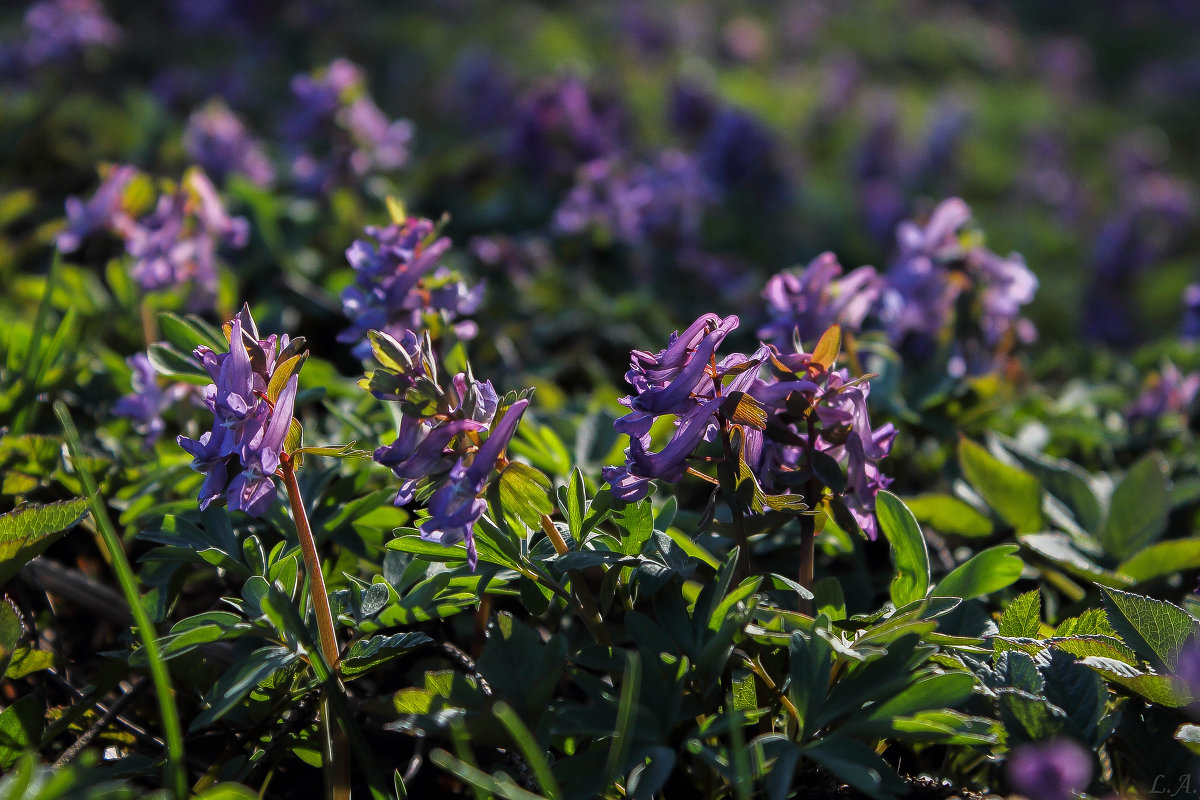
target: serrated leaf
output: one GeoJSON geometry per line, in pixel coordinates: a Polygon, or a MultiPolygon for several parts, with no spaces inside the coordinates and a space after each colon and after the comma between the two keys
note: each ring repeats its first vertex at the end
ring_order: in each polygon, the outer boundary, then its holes
{"type": "Polygon", "coordinates": [[[0,677],[4,677],[15,652],[19,641],[24,632],[24,626],[22,618],[14,603],[6,595],[0,603],[0,677]]]}
{"type": "Polygon", "coordinates": [[[1020,595],[1012,600],[1001,616],[998,628],[998,635],[1010,637],[1026,637],[1033,638],[1038,636],[1041,622],[1041,600],[1039,590],[1035,589],[1020,595]]]}
{"type": "Polygon", "coordinates": [[[70,500],[38,505],[26,505],[5,514],[0,514],[0,587],[4,584],[26,563],[38,555],[65,532],[80,522],[88,512],[87,499],[77,498],[70,500]]]}
{"type": "Polygon", "coordinates": [[[1159,669],[1174,672],[1178,666],[1179,654],[1187,643],[1200,637],[1200,623],[1180,608],[1170,603],[1102,586],[1103,599],[1110,623],[1120,636],[1140,656],[1159,669]]]}
{"type": "Polygon", "coordinates": [[[958,452],[960,466],[968,482],[998,516],[1013,527],[1018,534],[1033,533],[1044,529],[1041,488],[1036,478],[1025,471],[1001,462],[980,445],[963,437],[959,443],[958,452]]]}
{"type": "Polygon", "coordinates": [[[1094,670],[1110,682],[1122,686],[1152,702],[1170,708],[1178,708],[1188,705],[1196,699],[1192,696],[1184,682],[1169,676],[1146,672],[1118,660],[1090,656],[1081,659],[1080,663],[1094,670]]]}

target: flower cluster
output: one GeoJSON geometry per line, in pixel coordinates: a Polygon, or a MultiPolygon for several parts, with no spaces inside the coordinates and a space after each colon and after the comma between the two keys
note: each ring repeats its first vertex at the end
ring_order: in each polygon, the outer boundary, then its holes
{"type": "Polygon", "coordinates": [[[879,472],[878,462],[889,454],[895,431],[890,423],[873,430],[867,410],[868,381],[855,379],[809,353],[784,353],[767,344],[748,356],[737,352],[718,360],[716,348],[739,323],[736,317],[701,316],[682,333],[673,334],[666,348],[654,354],[635,350],[626,378],[636,392],[620,401],[631,410],[615,423],[616,430],[631,437],[625,465],[603,470],[615,498],[630,503],[646,496],[651,478],[675,482],[689,469],[689,459],[703,441],[721,437],[738,452],[725,455],[738,460],[738,475],[748,473],[768,496],[762,506],[774,508],[796,507],[793,500],[815,505],[824,495],[824,487],[839,495],[868,537],[875,538],[874,498],[890,481],[879,472]],[[661,416],[675,416],[675,428],[670,441],[659,452],[651,452],[651,425],[661,416]],[[827,464],[844,465],[846,476],[832,476],[827,464]],[[793,489],[810,481],[807,496],[793,497],[793,489]]]}
{"type": "Polygon", "coordinates": [[[569,78],[539,86],[521,99],[511,130],[510,151],[515,166],[538,179],[569,179],[579,165],[615,154],[621,150],[627,138],[627,124],[624,109],[614,102],[607,102],[591,95],[586,85],[578,79],[569,78]]]}
{"type": "Polygon", "coordinates": [[[679,151],[666,151],[652,163],[624,169],[617,158],[599,159],[585,164],[578,171],[576,182],[556,212],[554,226],[562,232],[575,233],[596,228],[604,231],[617,242],[633,246],[655,244],[667,247],[697,247],[704,213],[715,202],[715,192],[693,158],[679,151]]]}
{"type": "Polygon", "coordinates": [[[32,66],[66,58],[91,45],[112,46],[121,37],[121,30],[107,15],[98,0],[44,0],[29,7],[24,18],[25,34],[24,60],[32,66]]]}
{"type": "Polygon", "coordinates": [[[216,254],[219,243],[241,248],[248,240],[249,226],[243,217],[230,217],[212,183],[200,168],[190,168],[179,185],[169,187],[159,198],[153,210],[139,218],[134,217],[125,201],[126,189],[139,174],[132,167],[120,166],[111,169],[92,199],[85,204],[77,198],[69,198],[66,203],[67,225],[57,238],[58,249],[68,253],[78,250],[86,237],[99,230],[108,230],[124,239],[126,252],[132,257],[130,273],[144,291],[169,290],[191,284],[194,290],[191,299],[193,307],[210,307],[217,287],[216,254]]]}
{"type": "Polygon", "coordinates": [[[778,344],[789,342],[797,332],[802,341],[810,341],[835,322],[853,333],[876,327],[886,331],[889,341],[915,360],[931,357],[941,345],[954,345],[949,369],[956,374],[980,374],[997,368],[997,358],[1018,343],[1032,343],[1037,333],[1020,311],[1033,299],[1039,282],[1018,254],[1001,257],[979,244],[974,234],[960,232],[972,214],[964,201],[953,197],[940,204],[923,227],[911,221],[902,222],[896,229],[897,253],[888,270],[881,276],[871,267],[860,267],[842,277],[842,268],[833,254],[823,253],[802,270],[783,271],[769,280],[764,292],[771,322],[760,330],[760,337],[778,344]],[[969,318],[958,318],[961,310],[968,310],[969,318]]]}
{"type": "Polygon", "coordinates": [[[213,100],[190,115],[183,140],[188,156],[219,183],[223,183],[230,174],[239,173],[257,185],[267,186],[275,179],[274,169],[261,144],[251,137],[241,119],[221,101],[213,100]]]}
{"type": "Polygon", "coordinates": [[[1159,373],[1153,374],[1147,378],[1137,399],[1126,411],[1126,417],[1130,423],[1158,420],[1166,415],[1187,414],[1200,391],[1200,373],[1192,373],[1185,375],[1173,364],[1167,363],[1159,373]]]}
{"type": "Polygon", "coordinates": [[[370,343],[381,368],[370,373],[360,384],[381,399],[403,400],[401,421],[396,441],[374,451],[373,460],[390,469],[402,481],[394,505],[405,506],[419,497],[427,498],[429,517],[420,526],[422,538],[448,545],[465,541],[471,570],[478,563],[472,528],[488,507],[481,495],[529,403],[527,397],[500,398],[489,381],[478,381],[468,372],[454,375],[448,389],[440,386],[430,337],[420,340],[409,330],[398,339],[378,330],[370,332],[370,343]]]}
{"type": "Polygon", "coordinates": [[[303,338],[290,339],[286,334],[260,339],[247,305],[226,328],[231,350],[219,354],[204,345],[193,351],[213,381],[204,390],[204,405],[213,413],[213,428],[196,439],[179,435],[176,442],[193,457],[191,468],[206,475],[198,496],[201,509],[224,497],[229,507],[259,517],[267,511],[276,497],[272,477],[281,464],[286,440],[293,421],[294,404],[298,386],[298,372],[307,355],[303,338]]]}
{"type": "Polygon", "coordinates": [[[818,256],[803,269],[786,271],[771,277],[763,291],[771,321],[757,333],[761,339],[781,345],[790,342],[795,334],[804,342],[814,341],[835,322],[852,331],[858,331],[877,301],[882,290],[882,281],[872,266],[859,267],[843,277],[843,269],[833,253],[827,252],[818,256]]]}
{"type": "Polygon", "coordinates": [[[161,436],[166,426],[162,416],[163,412],[185,397],[192,394],[194,387],[189,384],[176,382],[165,388],[160,386],[157,373],[146,354],[138,353],[126,360],[132,371],[132,393],[121,397],[112,409],[115,415],[133,420],[135,431],[144,436],[148,445],[152,445],[161,436]]]}
{"type": "Polygon", "coordinates": [[[363,73],[360,67],[345,59],[338,59],[312,75],[297,75],[292,80],[291,88],[295,99],[291,112],[285,122],[283,132],[292,156],[291,173],[299,187],[312,193],[326,192],[339,182],[352,178],[360,178],[372,173],[398,169],[408,162],[415,127],[407,120],[389,120],[367,92],[363,73]]]}
{"type": "Polygon", "coordinates": [[[345,253],[355,272],[355,282],[342,292],[343,311],[353,324],[338,335],[338,341],[355,345],[354,354],[365,358],[371,349],[366,337],[368,330],[384,331],[394,338],[402,338],[406,329],[419,330],[425,327],[425,314],[438,314],[442,322],[453,325],[455,334],[461,339],[470,339],[478,332],[475,323],[458,318],[475,312],[482,298],[482,284],[469,288],[453,271],[437,263],[451,245],[449,238],[438,236],[437,224],[425,218],[407,218],[383,228],[369,227],[364,232],[376,241],[356,240],[345,253]]]}

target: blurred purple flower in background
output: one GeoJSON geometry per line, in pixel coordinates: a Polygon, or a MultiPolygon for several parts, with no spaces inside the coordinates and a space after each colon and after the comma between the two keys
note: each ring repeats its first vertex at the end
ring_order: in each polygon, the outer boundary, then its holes
{"type": "Polygon", "coordinates": [[[1008,757],[1008,777],[1014,787],[1032,800],[1070,800],[1087,787],[1093,772],[1092,755],[1080,745],[1069,739],[1056,739],[1017,747],[1008,757]]]}
{"type": "Polygon", "coordinates": [[[384,228],[367,227],[365,233],[376,241],[356,240],[345,253],[355,272],[355,282],[342,291],[343,308],[352,325],[337,335],[338,341],[355,345],[353,352],[362,359],[372,349],[366,339],[367,330],[379,330],[399,339],[407,332],[424,329],[426,314],[437,314],[443,322],[452,325],[459,339],[470,339],[478,332],[474,323],[460,318],[476,311],[482,298],[482,283],[470,288],[453,272],[438,263],[452,244],[447,237],[438,237],[435,223],[425,218],[409,218],[384,228]]]}
{"type": "Polygon", "coordinates": [[[732,108],[719,111],[699,146],[698,156],[702,171],[716,187],[726,194],[737,193],[765,207],[781,206],[790,200],[791,189],[782,168],[775,138],[766,126],[748,112],[732,108]]]}
{"type": "Polygon", "coordinates": [[[365,77],[360,67],[345,59],[338,59],[311,75],[301,74],[293,77],[291,86],[294,97],[291,111],[283,123],[285,149],[290,153],[292,177],[302,191],[314,194],[327,192],[341,182],[375,173],[395,170],[407,164],[415,127],[407,120],[390,120],[378,107],[367,92],[365,77]]]}
{"type": "Polygon", "coordinates": [[[304,357],[304,340],[272,335],[261,341],[248,307],[243,307],[229,327],[230,351],[219,354],[202,345],[194,353],[214,381],[204,389],[204,404],[213,415],[213,428],[198,439],[178,436],[177,443],[193,457],[192,468],[206,475],[199,496],[201,510],[223,497],[231,510],[241,510],[255,517],[266,513],[276,496],[272,477],[281,462],[284,445],[293,417],[294,403],[298,387],[298,371],[304,357]],[[286,366],[288,377],[273,400],[268,396],[277,367],[286,366]]]}
{"type": "Polygon", "coordinates": [[[1192,341],[1200,339],[1200,283],[1194,283],[1188,285],[1185,289],[1183,297],[1183,318],[1181,326],[1181,335],[1185,340],[1192,341]]]}
{"type": "Polygon", "coordinates": [[[544,84],[526,93],[520,100],[510,135],[510,152],[515,165],[535,179],[560,181],[571,177],[579,165],[620,152],[628,139],[625,111],[617,102],[594,96],[580,79],[566,78],[544,84]]]}
{"type": "Polygon", "coordinates": [[[1168,414],[1187,414],[1200,391],[1200,372],[1184,375],[1173,364],[1167,363],[1159,373],[1151,374],[1145,381],[1141,392],[1136,400],[1126,411],[1126,417],[1130,423],[1149,421],[1156,421],[1168,414]]]}
{"type": "Polygon", "coordinates": [[[180,290],[189,287],[188,304],[195,309],[211,308],[217,286],[216,253],[219,246],[243,247],[248,240],[249,227],[245,218],[229,216],[213,184],[199,167],[188,169],[179,185],[172,186],[160,196],[153,209],[136,220],[125,203],[125,191],[139,174],[132,166],[117,166],[110,170],[91,200],[85,203],[73,196],[66,201],[67,225],[57,238],[57,246],[64,254],[78,251],[86,237],[99,230],[107,230],[123,239],[126,252],[131,258],[130,273],[143,291],[180,290]]]}
{"type": "Polygon", "coordinates": [[[134,430],[145,437],[147,445],[152,445],[161,435],[166,427],[162,416],[163,412],[182,399],[195,393],[191,384],[176,382],[163,389],[159,383],[156,371],[145,353],[139,353],[125,360],[132,370],[132,393],[121,397],[113,408],[114,415],[128,418],[134,422],[134,430]]]}
{"type": "Polygon", "coordinates": [[[267,186],[275,179],[274,169],[260,142],[252,138],[240,118],[221,101],[213,99],[190,115],[183,139],[184,146],[190,158],[199,165],[218,183],[223,183],[230,174],[239,174],[260,186],[267,186]]]}
{"type": "Polygon", "coordinates": [[[119,40],[122,31],[106,14],[102,5],[96,0],[44,0],[29,7],[24,17],[25,35],[24,58],[32,66],[63,59],[76,54],[87,46],[96,45],[111,46],[119,40]]]}
{"type": "Polygon", "coordinates": [[[862,266],[842,277],[843,269],[833,252],[819,254],[806,268],[784,271],[770,278],[763,292],[771,322],[759,330],[758,335],[762,340],[784,347],[797,331],[801,342],[814,343],[821,334],[834,323],[841,324],[846,331],[858,332],[879,298],[883,287],[882,282],[873,267],[862,266]]]}
{"type": "Polygon", "coordinates": [[[624,168],[617,159],[599,159],[583,165],[578,171],[576,182],[556,211],[553,226],[563,233],[576,233],[599,230],[618,243],[633,246],[657,245],[666,248],[692,248],[698,246],[704,213],[715,201],[715,195],[708,181],[700,172],[694,159],[678,151],[669,151],[659,155],[653,163],[624,168]]]}

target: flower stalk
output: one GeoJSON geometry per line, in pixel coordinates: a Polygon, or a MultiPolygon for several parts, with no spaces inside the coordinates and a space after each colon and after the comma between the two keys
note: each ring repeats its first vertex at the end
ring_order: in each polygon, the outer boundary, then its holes
{"type": "MultiPolygon", "coordinates": [[[[612,647],[612,642],[598,607],[592,594],[579,570],[568,570],[571,580],[571,590],[581,618],[597,643],[603,647],[612,647]]],[[[541,526],[559,555],[563,555],[569,552],[568,545],[549,516],[543,513],[540,518],[541,526]]]]}
{"type": "MultiPolygon", "coordinates": [[[[318,628],[322,656],[332,672],[325,693],[341,689],[336,673],[340,658],[332,612],[314,537],[297,480],[293,459],[284,453],[280,460],[279,472],[287,493],[309,581],[310,591],[318,628]]],[[[350,751],[348,738],[335,719],[329,698],[322,700],[321,713],[325,733],[326,779],[327,796],[334,800],[344,800],[350,797],[350,751]]]]}

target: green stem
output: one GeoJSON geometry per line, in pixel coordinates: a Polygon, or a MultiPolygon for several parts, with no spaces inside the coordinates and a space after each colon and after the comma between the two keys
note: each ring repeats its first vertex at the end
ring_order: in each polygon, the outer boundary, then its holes
{"type": "Polygon", "coordinates": [[[726,478],[722,483],[724,492],[728,495],[726,501],[730,509],[739,551],[739,555],[736,570],[739,580],[753,574],[752,555],[746,531],[743,510],[735,491],[728,491],[729,487],[736,489],[737,484],[738,462],[735,458],[730,439],[731,424],[720,411],[717,415],[720,426],[724,460],[721,469],[726,471],[726,478]]]}
{"type": "Polygon", "coordinates": [[[60,421],[73,462],[84,488],[95,521],[108,551],[115,574],[135,620],[138,635],[145,649],[162,719],[167,749],[167,762],[164,768],[164,783],[174,791],[175,797],[181,800],[187,795],[187,775],[182,731],[173,695],[169,674],[157,645],[155,628],[141,602],[137,581],[121,543],[109,517],[90,469],[80,453],[81,445],[79,434],[65,405],[60,400],[54,402],[54,410],[60,421]]]}
{"type": "MultiPolygon", "coordinates": [[[[800,516],[801,531],[800,551],[800,561],[798,581],[803,588],[811,590],[814,580],[815,542],[815,516],[811,513],[806,513],[800,516]]],[[[808,445],[808,467],[810,474],[806,487],[805,501],[810,511],[816,508],[821,490],[816,474],[814,456],[817,438],[815,412],[810,410],[807,419],[808,445]]],[[[811,615],[813,610],[811,598],[799,597],[798,608],[801,613],[811,615]]]]}
{"type": "MultiPolygon", "coordinates": [[[[581,618],[599,646],[608,648],[612,646],[612,641],[604,624],[602,616],[591,592],[579,570],[567,570],[571,580],[571,589],[581,618]]],[[[565,555],[569,550],[567,544],[549,516],[543,513],[540,518],[542,530],[548,537],[559,555],[565,555]]]]}
{"type": "MultiPolygon", "coordinates": [[[[309,580],[310,591],[317,623],[322,655],[329,668],[336,673],[340,656],[331,608],[315,540],[303,501],[292,460],[285,456],[280,464],[280,471],[288,496],[309,580]]],[[[334,800],[344,800],[350,797],[350,751],[348,738],[336,719],[327,696],[320,707],[326,747],[326,782],[327,796],[334,800]]],[[[326,683],[326,693],[342,690],[335,673],[326,683]]]]}

